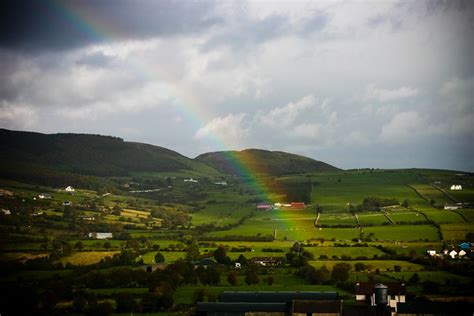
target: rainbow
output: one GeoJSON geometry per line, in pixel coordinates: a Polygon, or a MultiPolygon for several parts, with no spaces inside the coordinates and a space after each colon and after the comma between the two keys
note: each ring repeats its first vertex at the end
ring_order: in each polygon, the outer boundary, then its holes
{"type": "MultiPolygon", "coordinates": [[[[102,41],[106,42],[120,39],[122,34],[111,25],[107,25],[105,21],[99,19],[94,13],[94,8],[86,2],[66,2],[59,0],[52,0],[49,3],[54,12],[58,14],[63,23],[68,27],[72,27],[79,37],[96,41],[102,41]]],[[[263,173],[263,170],[256,170],[252,167],[251,158],[244,155],[237,155],[237,153],[232,151],[218,135],[210,135],[207,139],[211,148],[221,149],[226,150],[226,158],[227,167],[240,177],[241,181],[257,195],[262,201],[275,202],[275,194],[271,191],[270,179],[258,176],[263,173]]],[[[193,104],[191,96],[178,95],[183,92],[170,91],[170,89],[163,88],[160,93],[170,100],[182,116],[197,130],[206,124],[209,118],[204,111],[193,104]]],[[[129,57],[128,64],[130,70],[149,80],[155,81],[160,78],[160,69],[149,69],[142,61],[137,58],[129,57]]]]}

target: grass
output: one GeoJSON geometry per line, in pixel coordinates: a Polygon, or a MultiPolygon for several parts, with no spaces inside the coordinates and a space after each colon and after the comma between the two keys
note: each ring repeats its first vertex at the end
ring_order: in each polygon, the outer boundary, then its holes
{"type": "Polygon", "coordinates": [[[422,211],[428,218],[430,220],[439,224],[450,223],[463,223],[465,222],[463,218],[457,213],[452,211],[446,210],[432,210],[428,211],[422,211]]]}
{"type": "Polygon", "coordinates": [[[389,224],[389,222],[384,214],[383,214],[379,212],[372,212],[370,213],[359,213],[358,215],[359,221],[363,227],[370,226],[379,226],[385,224],[389,224]]]}
{"type": "Polygon", "coordinates": [[[470,223],[474,223],[474,209],[461,209],[456,211],[456,212],[462,214],[470,223]]]}
{"type": "Polygon", "coordinates": [[[192,213],[192,222],[194,226],[205,224],[213,223],[217,226],[221,227],[230,224],[234,224],[240,220],[241,218],[250,214],[253,212],[253,208],[249,206],[240,205],[239,203],[234,203],[222,203],[206,205],[204,209],[196,213],[192,213]]]}
{"type": "Polygon", "coordinates": [[[185,258],[186,254],[185,252],[177,252],[153,251],[154,252],[149,252],[137,258],[137,260],[142,259],[143,259],[144,263],[147,264],[154,264],[155,262],[154,258],[158,252],[160,252],[165,258],[165,262],[169,263],[181,259],[185,258]]]}
{"type": "Polygon", "coordinates": [[[465,223],[467,224],[445,224],[440,226],[443,237],[444,240],[449,241],[453,240],[456,241],[466,241],[466,234],[474,232],[474,224],[470,223],[469,224],[465,223]]]}
{"type": "Polygon", "coordinates": [[[402,222],[406,222],[410,223],[411,222],[415,222],[426,221],[426,218],[421,214],[417,212],[411,211],[392,211],[388,213],[390,217],[395,224],[402,222]]]}
{"type": "Polygon", "coordinates": [[[304,249],[309,252],[313,254],[315,258],[319,258],[322,254],[330,258],[333,256],[340,258],[342,256],[348,256],[352,258],[360,257],[364,257],[371,258],[375,255],[379,256],[384,255],[384,252],[374,247],[325,247],[320,246],[316,247],[305,247],[304,249]]]}
{"type": "MultiPolygon", "coordinates": [[[[470,278],[466,276],[462,276],[443,271],[420,271],[416,272],[420,278],[419,282],[429,281],[433,281],[444,284],[449,283],[453,284],[454,283],[458,283],[467,284],[470,282],[470,278]]],[[[383,274],[393,279],[399,280],[403,280],[407,281],[413,274],[413,272],[405,272],[384,272],[383,274]]]]}
{"type": "Polygon", "coordinates": [[[448,203],[453,203],[453,201],[452,200],[447,198],[445,194],[440,190],[428,184],[411,184],[409,185],[413,188],[422,196],[428,201],[429,201],[433,200],[435,205],[442,206],[443,206],[448,203]]]}
{"type": "Polygon", "coordinates": [[[406,261],[392,260],[379,260],[347,261],[325,260],[319,260],[317,261],[310,261],[309,263],[316,268],[320,268],[324,265],[330,270],[332,270],[334,266],[338,263],[343,262],[351,264],[353,266],[355,263],[360,262],[365,264],[369,266],[369,270],[374,272],[377,268],[381,271],[388,271],[393,270],[395,265],[401,266],[402,271],[420,271],[424,269],[422,265],[411,263],[406,261]]]}
{"type": "Polygon", "coordinates": [[[66,257],[60,259],[59,262],[64,264],[68,262],[74,265],[87,265],[94,264],[100,262],[103,258],[107,257],[111,257],[119,251],[89,251],[87,252],[78,252],[66,257]]]}
{"type": "Polygon", "coordinates": [[[28,260],[44,257],[48,256],[48,254],[46,253],[33,253],[13,252],[15,253],[12,252],[8,253],[4,253],[0,254],[0,261],[7,262],[12,262],[16,261],[17,262],[24,262],[28,260]]]}
{"type": "Polygon", "coordinates": [[[435,241],[439,240],[438,230],[432,225],[391,225],[389,226],[367,227],[363,229],[365,236],[369,236],[373,234],[371,238],[377,240],[382,241],[386,240],[399,241],[415,241],[424,240],[435,241]]]}

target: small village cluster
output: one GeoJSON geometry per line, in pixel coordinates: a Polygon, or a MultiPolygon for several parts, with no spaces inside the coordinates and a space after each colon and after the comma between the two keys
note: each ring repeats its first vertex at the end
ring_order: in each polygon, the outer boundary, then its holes
{"type": "Polygon", "coordinates": [[[474,243],[466,242],[462,242],[464,243],[460,243],[457,247],[451,249],[451,250],[447,249],[443,249],[439,254],[436,250],[427,250],[428,255],[431,257],[456,259],[456,258],[460,259],[467,258],[466,255],[471,252],[474,247],[474,243]]]}
{"type": "Polygon", "coordinates": [[[266,211],[268,210],[289,209],[300,210],[305,209],[306,206],[304,202],[281,203],[278,202],[273,204],[267,203],[260,203],[256,205],[257,210],[262,210],[266,211]]]}

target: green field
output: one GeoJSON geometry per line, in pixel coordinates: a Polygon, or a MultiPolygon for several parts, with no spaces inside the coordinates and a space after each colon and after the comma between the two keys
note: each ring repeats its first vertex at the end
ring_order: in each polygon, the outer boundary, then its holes
{"type": "Polygon", "coordinates": [[[356,261],[358,260],[347,262],[349,261],[337,261],[320,260],[316,261],[310,261],[310,264],[316,268],[320,268],[324,265],[330,270],[332,270],[335,264],[342,262],[346,262],[352,265],[358,262],[361,262],[369,266],[368,271],[375,271],[377,268],[381,271],[393,271],[395,265],[399,265],[403,271],[420,271],[425,268],[421,265],[412,263],[404,261],[394,260],[372,260],[356,261]]]}
{"type": "Polygon", "coordinates": [[[312,202],[321,205],[324,209],[338,211],[346,210],[348,202],[355,205],[361,203],[364,198],[370,196],[377,196],[383,198],[396,198],[401,202],[406,199],[413,201],[422,199],[410,188],[406,184],[412,182],[417,179],[416,174],[408,170],[401,170],[396,172],[388,171],[375,171],[371,172],[367,171],[357,171],[341,173],[329,173],[322,175],[316,175],[313,179],[319,184],[314,187],[312,195],[312,202]]]}
{"type": "Polygon", "coordinates": [[[441,230],[443,237],[444,240],[449,241],[453,240],[456,241],[466,241],[466,234],[474,232],[474,224],[470,223],[468,224],[447,224],[441,225],[441,230]]]}
{"type": "Polygon", "coordinates": [[[422,211],[428,218],[430,220],[439,224],[448,223],[461,223],[465,222],[463,218],[457,213],[449,210],[436,210],[430,211],[432,210],[428,211],[422,211]]]}
{"type": "Polygon", "coordinates": [[[69,262],[74,265],[87,265],[94,264],[99,262],[103,259],[107,257],[111,257],[115,254],[120,253],[117,251],[89,251],[87,252],[78,252],[66,257],[62,258],[59,262],[64,264],[69,262]]]}
{"type": "Polygon", "coordinates": [[[453,201],[446,196],[442,191],[428,184],[410,184],[410,186],[416,190],[420,195],[428,201],[429,201],[433,200],[435,205],[439,206],[443,206],[446,204],[453,203],[453,201]]]}
{"type": "Polygon", "coordinates": [[[399,241],[414,241],[425,240],[434,241],[439,240],[438,230],[433,226],[429,225],[392,225],[390,226],[381,226],[367,227],[363,229],[364,235],[369,235],[373,234],[372,239],[382,241],[386,240],[399,241]]]}
{"type": "MultiPolygon", "coordinates": [[[[470,278],[447,272],[443,271],[419,271],[415,273],[417,273],[420,279],[419,283],[420,282],[429,281],[433,281],[438,282],[443,284],[450,283],[468,284],[470,282],[470,278]]],[[[407,281],[413,274],[413,272],[405,272],[384,272],[383,274],[388,276],[393,279],[399,280],[403,280],[407,281]]]]}

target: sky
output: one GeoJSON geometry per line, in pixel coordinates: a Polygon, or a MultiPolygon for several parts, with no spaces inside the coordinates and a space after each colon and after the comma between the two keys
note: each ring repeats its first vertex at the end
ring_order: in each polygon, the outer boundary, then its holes
{"type": "Polygon", "coordinates": [[[126,140],[148,143],[168,148],[192,158],[208,151],[252,148],[285,151],[310,157],[343,168],[430,168],[474,171],[474,1],[185,1],[66,0],[20,1],[5,0],[0,3],[0,128],[48,133],[87,133],[118,136],[126,140]]]}

